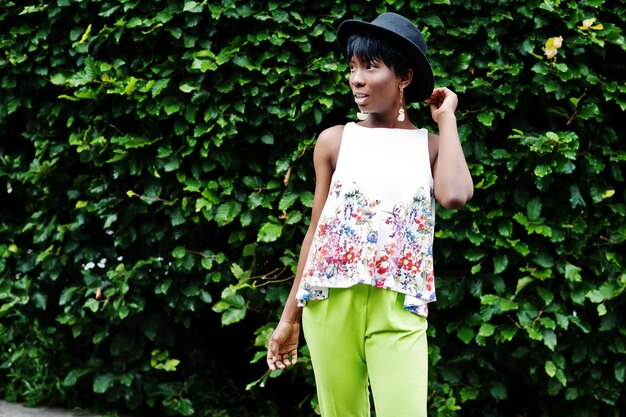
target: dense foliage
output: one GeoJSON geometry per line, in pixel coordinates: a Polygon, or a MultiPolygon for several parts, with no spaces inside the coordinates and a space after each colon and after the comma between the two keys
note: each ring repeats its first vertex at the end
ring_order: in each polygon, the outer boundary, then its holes
{"type": "MultiPolygon", "coordinates": [[[[346,66],[334,45],[336,25],[345,18],[373,19],[381,11],[399,11],[420,25],[427,37],[437,82],[459,93],[458,120],[466,154],[477,187],[474,199],[461,212],[438,210],[436,257],[439,295],[430,315],[430,408],[433,416],[473,415],[490,416],[617,416],[626,406],[625,249],[626,231],[624,113],[626,106],[624,24],[626,5],[621,1],[499,0],[371,1],[274,1],[2,0],[0,10],[0,397],[33,403],[50,402],[154,415],[309,415],[315,402],[311,371],[304,345],[302,365],[268,381],[260,356],[289,289],[311,205],[314,180],[310,151],[321,129],[351,119],[355,111],[346,82],[346,66]]],[[[435,129],[425,105],[419,104],[409,112],[415,124],[435,129]]]]}

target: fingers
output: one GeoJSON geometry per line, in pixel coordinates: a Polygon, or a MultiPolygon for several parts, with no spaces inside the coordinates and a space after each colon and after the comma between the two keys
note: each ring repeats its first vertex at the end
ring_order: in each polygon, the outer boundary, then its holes
{"type": "Polygon", "coordinates": [[[279,358],[272,360],[268,359],[267,363],[270,370],[274,371],[275,370],[282,370],[288,367],[288,366],[295,365],[298,360],[294,358],[290,361],[288,354],[284,354],[279,356],[279,358]]]}
{"type": "Polygon", "coordinates": [[[284,369],[289,366],[297,364],[297,348],[289,352],[285,353],[277,353],[276,345],[277,346],[279,345],[273,340],[271,340],[268,347],[268,352],[266,357],[266,361],[269,369],[273,371],[278,369],[280,370],[284,369]]]}
{"type": "Polygon", "coordinates": [[[433,95],[443,95],[444,97],[452,93],[452,91],[446,87],[438,87],[433,90],[433,95]]]}
{"type": "Polygon", "coordinates": [[[432,102],[438,102],[440,103],[444,101],[447,95],[445,89],[443,88],[438,88],[433,91],[433,93],[429,99],[432,102]]]}
{"type": "Polygon", "coordinates": [[[426,102],[431,103],[442,103],[448,97],[455,94],[451,91],[451,90],[445,87],[440,87],[434,89],[430,97],[425,100],[426,102]]]}
{"type": "Polygon", "coordinates": [[[279,358],[276,362],[276,367],[279,369],[283,369],[289,366],[295,365],[297,362],[297,349],[295,349],[291,351],[278,356],[280,357],[279,358]]]}
{"type": "Polygon", "coordinates": [[[273,371],[276,370],[276,362],[275,345],[274,343],[271,339],[268,347],[268,351],[266,359],[269,369],[273,371]]]}
{"type": "Polygon", "coordinates": [[[443,104],[445,97],[441,97],[441,96],[437,94],[433,94],[431,97],[426,100],[426,101],[430,106],[432,108],[438,108],[443,104]]]}
{"type": "Polygon", "coordinates": [[[295,349],[290,352],[276,355],[272,353],[268,353],[266,360],[268,365],[269,369],[273,371],[278,369],[281,370],[293,365],[297,364],[297,349],[295,349]]]}
{"type": "Polygon", "coordinates": [[[286,366],[284,367],[288,366],[292,365],[292,364],[289,359],[289,355],[288,353],[284,353],[282,356],[282,363],[286,366]]]}

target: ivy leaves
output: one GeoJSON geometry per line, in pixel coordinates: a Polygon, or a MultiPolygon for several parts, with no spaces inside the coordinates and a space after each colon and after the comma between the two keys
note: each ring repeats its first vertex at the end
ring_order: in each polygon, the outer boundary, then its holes
{"type": "MultiPolygon", "coordinates": [[[[239,350],[230,356],[260,358],[296,268],[299,246],[308,224],[315,180],[310,156],[317,134],[325,127],[348,120],[352,111],[342,58],[334,46],[336,25],[345,18],[373,19],[372,5],[331,1],[249,2],[155,1],[147,8],[135,0],[70,2],[62,0],[41,5],[8,4],[1,10],[0,135],[6,139],[0,154],[0,348],[0,369],[10,369],[0,395],[35,402],[56,396],[175,415],[191,415],[198,411],[243,415],[262,406],[257,391],[223,393],[237,376],[226,375],[221,386],[200,371],[215,368],[212,338],[236,328],[239,350]]],[[[462,414],[503,415],[513,406],[529,415],[568,413],[593,417],[623,407],[625,332],[623,324],[625,216],[623,130],[620,117],[626,106],[626,88],[620,77],[624,69],[623,5],[594,1],[495,2],[488,5],[444,0],[431,3],[392,1],[378,7],[376,12],[401,10],[424,30],[438,83],[459,92],[459,130],[476,185],[475,197],[463,212],[438,211],[436,258],[439,294],[430,321],[432,413],[441,417],[462,414]],[[535,395],[521,404],[513,393],[521,386],[535,395]]],[[[435,130],[428,113],[418,104],[408,113],[415,125],[435,130]]],[[[312,380],[309,364],[295,370],[295,381],[312,380]]],[[[304,347],[301,363],[309,363],[304,347]]]]}

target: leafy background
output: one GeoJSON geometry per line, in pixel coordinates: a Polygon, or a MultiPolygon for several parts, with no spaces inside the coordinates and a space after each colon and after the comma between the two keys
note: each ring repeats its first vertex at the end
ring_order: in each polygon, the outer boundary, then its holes
{"type": "MultiPolygon", "coordinates": [[[[626,251],[625,158],[623,116],[626,105],[623,1],[394,1],[257,1],[90,0],[2,1],[0,9],[0,393],[6,400],[56,404],[140,415],[246,416],[313,415],[316,402],[306,347],[301,347],[302,363],[291,371],[264,375],[263,348],[285,301],[312,203],[312,149],[317,134],[326,127],[353,119],[354,108],[346,81],[347,68],[334,44],[336,26],[345,18],[373,19],[380,11],[399,11],[419,24],[429,42],[437,83],[452,88],[460,97],[458,117],[463,144],[476,185],[475,199],[462,211],[438,210],[436,257],[439,295],[430,319],[430,414],[434,416],[618,416],[625,409],[626,335],[624,296],[626,251]]],[[[409,113],[414,123],[435,130],[426,106],[418,103],[409,113]]]]}

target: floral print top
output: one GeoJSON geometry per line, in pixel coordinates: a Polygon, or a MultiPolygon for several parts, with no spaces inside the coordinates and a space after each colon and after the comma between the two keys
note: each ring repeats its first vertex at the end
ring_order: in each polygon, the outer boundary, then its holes
{"type": "Polygon", "coordinates": [[[317,226],[296,298],[301,306],[310,300],[322,300],[328,298],[328,289],[335,287],[345,288],[357,284],[367,284],[396,291],[405,294],[404,306],[407,310],[426,317],[428,313],[428,303],[436,300],[433,266],[434,207],[433,184],[428,147],[428,132],[424,129],[414,130],[404,129],[366,128],[350,122],[345,127],[336,168],[331,181],[330,191],[317,226]]]}

